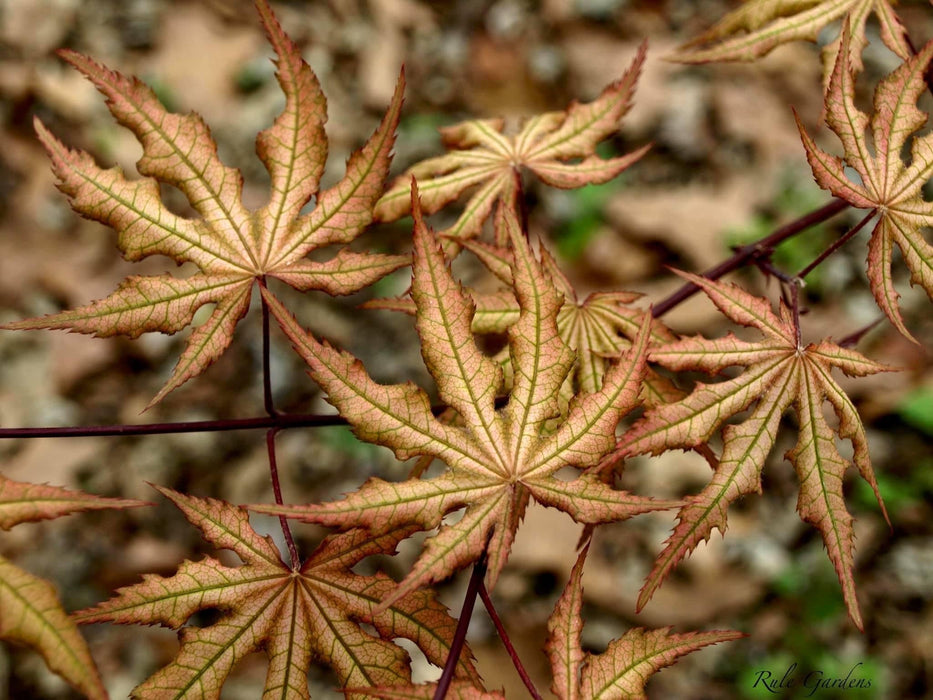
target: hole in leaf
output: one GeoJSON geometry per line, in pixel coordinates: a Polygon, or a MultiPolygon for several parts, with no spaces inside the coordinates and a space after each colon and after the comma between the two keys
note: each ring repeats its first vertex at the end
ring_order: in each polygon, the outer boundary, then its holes
{"type": "Polygon", "coordinates": [[[197,212],[193,209],[184,193],[175,186],[161,182],[159,182],[160,198],[168,210],[176,215],[188,218],[198,218],[197,212]]]}
{"type": "Polygon", "coordinates": [[[430,683],[438,680],[442,673],[442,669],[429,661],[423,652],[415,643],[408,639],[404,638],[396,638],[391,640],[406,651],[410,657],[412,674],[412,682],[416,684],[425,683],[430,683]]]}
{"type": "Polygon", "coordinates": [[[194,613],[186,622],[186,626],[202,629],[215,625],[220,619],[224,613],[218,608],[205,608],[194,613]]]}

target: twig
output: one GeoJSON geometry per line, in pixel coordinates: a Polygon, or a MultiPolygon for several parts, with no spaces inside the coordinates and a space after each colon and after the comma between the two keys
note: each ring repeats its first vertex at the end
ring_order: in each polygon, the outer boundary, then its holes
{"type": "MultiPolygon", "coordinates": [[[[850,206],[845,200],[835,198],[826,205],[789,223],[761,239],[738,249],[733,256],[704,272],[702,276],[713,281],[763,256],[780,243],[837,214],[850,206]]],[[[686,283],[670,295],[652,306],[652,313],[655,318],[662,316],[700,290],[694,283],[686,283]]]]}
{"type": "Polygon", "coordinates": [[[86,426],[10,428],[0,428],[0,439],[26,438],[92,437],[97,436],[129,436],[202,432],[213,432],[271,428],[282,429],[300,427],[317,427],[339,425],[347,425],[347,420],[338,415],[304,414],[280,414],[273,416],[264,416],[241,419],[224,419],[200,421],[174,422],[167,422],[137,425],[118,424],[114,425],[86,426]]]}

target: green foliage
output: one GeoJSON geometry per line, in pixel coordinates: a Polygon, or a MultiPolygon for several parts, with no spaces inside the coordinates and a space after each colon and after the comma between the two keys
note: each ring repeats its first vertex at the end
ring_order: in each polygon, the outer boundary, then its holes
{"type": "Polygon", "coordinates": [[[933,436],[933,389],[923,388],[915,391],[905,397],[899,407],[898,411],[903,420],[908,424],[920,430],[928,436],[933,436]]]}
{"type": "Polygon", "coordinates": [[[605,203],[616,193],[620,191],[622,183],[621,178],[601,185],[589,185],[568,194],[569,206],[569,215],[555,230],[556,246],[561,257],[569,262],[577,261],[593,238],[605,224],[603,211],[605,203]]]}

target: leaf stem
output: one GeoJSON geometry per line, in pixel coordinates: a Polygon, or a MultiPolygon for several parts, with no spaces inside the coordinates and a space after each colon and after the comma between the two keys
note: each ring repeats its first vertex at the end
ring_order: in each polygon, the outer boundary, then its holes
{"type": "Polygon", "coordinates": [[[873,208],[862,220],[842,236],[838,238],[831,244],[813,261],[796,274],[796,278],[803,279],[830,255],[856,235],[876,214],[877,210],[873,208]]]}
{"type": "MultiPolygon", "coordinates": [[[[778,244],[839,213],[850,206],[845,200],[835,198],[827,204],[781,227],[767,236],[740,248],[728,259],[704,272],[702,276],[712,280],[718,279],[726,274],[765,256],[778,244]]],[[[687,283],[652,307],[652,313],[655,318],[662,316],[699,291],[699,287],[691,283],[687,283]]]]}
{"type": "Polygon", "coordinates": [[[486,564],[484,555],[474,564],[472,574],[468,584],[463,604],[448,657],[432,700],[443,700],[453,680],[459,659],[466,641],[466,636],[472,616],[473,609],[486,572],[486,564]]]}
{"type": "Polygon", "coordinates": [[[534,700],[543,700],[541,696],[523,665],[506,631],[484,584],[481,579],[479,590],[479,595],[494,625],[496,630],[512,661],[522,681],[534,700]]]}
{"type": "Polygon", "coordinates": [[[529,219],[528,204],[525,196],[522,176],[520,168],[512,167],[513,190],[512,194],[518,216],[520,229],[527,240],[529,237],[529,219]]]}
{"type": "MultiPolygon", "coordinates": [[[[279,430],[278,428],[272,428],[266,432],[266,441],[269,466],[275,501],[276,505],[284,505],[277,466],[275,447],[275,437],[279,430]]],[[[300,560],[296,545],[293,538],[287,518],[280,515],[279,520],[291,559],[292,569],[297,571],[300,566],[300,560]]]]}
{"type": "MultiPolygon", "coordinates": [[[[262,366],[264,407],[268,415],[273,416],[278,415],[278,412],[274,405],[271,387],[270,344],[270,315],[267,303],[265,297],[261,297],[262,321],[262,366]]],[[[261,279],[259,282],[260,287],[265,288],[265,281],[261,279]]]]}
{"type": "MultiPolygon", "coordinates": [[[[270,336],[270,314],[266,300],[263,295],[261,299],[262,319],[262,367],[264,407],[268,415],[274,418],[280,415],[275,407],[271,387],[270,336]]],[[[266,441],[268,461],[275,502],[278,505],[284,505],[277,463],[275,445],[275,436],[280,431],[280,427],[273,427],[266,431],[266,441]]],[[[279,520],[285,541],[288,549],[293,570],[297,571],[300,567],[300,559],[287,517],[280,515],[279,520]]],[[[265,279],[259,279],[259,285],[265,289],[265,279]]]]}
{"type": "Polygon", "coordinates": [[[856,346],[863,336],[884,320],[884,317],[879,317],[845,337],[836,342],[838,346],[845,348],[850,348],[856,346]]]}

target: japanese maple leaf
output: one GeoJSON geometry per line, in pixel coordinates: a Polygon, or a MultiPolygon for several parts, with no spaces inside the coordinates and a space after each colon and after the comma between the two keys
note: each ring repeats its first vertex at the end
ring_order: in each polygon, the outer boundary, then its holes
{"type": "MultiPolygon", "coordinates": [[[[47,581],[27,572],[0,555],[0,639],[25,644],[39,652],[50,668],[87,697],[96,700],[106,698],[107,694],[87,645],[73,621],[63,609],[53,586],[47,581]]],[[[7,530],[17,524],[55,518],[72,513],[93,509],[122,508],[147,505],[140,501],[105,498],[52,486],[18,482],[0,476],[0,528],[7,530]]]]}
{"type": "MultiPolygon", "coordinates": [[[[654,343],[674,342],[675,336],[660,321],[650,318],[650,312],[630,306],[642,295],[631,292],[594,292],[581,299],[550,253],[542,247],[541,254],[542,266],[557,290],[563,294],[564,300],[557,317],[558,332],[562,340],[575,352],[576,358],[571,381],[564,384],[564,389],[572,393],[578,390],[589,393],[597,391],[602,385],[606,371],[613,359],[629,348],[646,320],[651,323],[650,340],[654,343]]],[[[518,318],[519,308],[514,294],[473,295],[477,309],[472,330],[479,333],[503,333],[518,318]]],[[[478,256],[491,271],[507,284],[512,285],[511,270],[512,255],[510,249],[477,241],[464,242],[465,247],[478,256]]],[[[643,398],[650,405],[673,401],[683,395],[667,380],[649,367],[643,380],[643,398]]],[[[519,225],[513,210],[503,208],[503,225],[518,230],[519,225]]]]}
{"type": "MultiPolygon", "coordinates": [[[[842,20],[849,23],[856,41],[847,43],[841,54],[860,72],[862,66],[861,51],[868,42],[864,35],[868,16],[874,13],[880,26],[881,37],[886,46],[902,59],[907,60],[913,53],[904,27],[894,10],[889,0],[748,0],[743,6],[729,14],[708,31],[683,46],[670,58],[684,63],[701,63],[719,61],[751,61],[768,53],[779,45],[799,40],[816,41],[819,33],[835,21],[842,20]]],[[[824,75],[828,74],[840,51],[840,38],[823,48],[824,75]]]]}
{"type": "Polygon", "coordinates": [[[648,151],[648,145],[624,156],[604,159],[596,155],[596,145],[617,130],[619,121],[630,107],[632,94],[645,57],[646,46],[642,45],[628,71],[617,81],[607,86],[595,101],[583,104],[575,102],[565,111],[547,113],[529,118],[517,133],[510,135],[503,132],[504,120],[474,120],[440,129],[443,141],[453,152],[420,162],[398,177],[376,205],[375,216],[380,221],[392,221],[410,212],[410,194],[412,177],[418,180],[424,212],[433,213],[459,197],[469,188],[476,187],[457,222],[444,232],[451,239],[468,239],[476,236],[497,200],[510,198],[514,184],[514,175],[518,168],[526,168],[550,186],[567,189],[605,182],[615,177],[648,151]]]}
{"type": "Polygon", "coordinates": [[[243,175],[221,163],[208,128],[198,114],[168,114],[150,88],[72,51],[61,51],[62,57],[87,76],[106,97],[111,114],[139,138],[144,152],[137,166],[144,179],[127,180],[119,168],[100,169],[86,152],[68,150],[36,119],[36,129],[51,158],[60,187],[78,213],[113,227],[119,234],[118,247],[132,261],[158,254],[195,265],[200,271],[182,279],[168,275],[130,277],[108,297],[77,309],[5,325],[12,329],[58,328],[101,336],[120,334],[135,337],[146,331],[176,332],[190,324],[199,307],[213,305],[211,315],[193,331],[172,375],[150,406],[215,361],[230,344],[236,324],[247,312],[253,286],[272,276],[300,290],[318,289],[333,294],[348,294],[407,263],[407,258],[342,251],[324,263],[304,257],[317,247],[352,241],[371,221],[371,209],[382,191],[399,116],[404,83],[401,75],[392,103],[373,137],[349,159],[345,177],[328,191],[318,191],[326,157],[326,102],[315,76],[278,23],[266,0],[255,1],[268,38],[277,53],[277,77],[286,97],[285,109],[272,126],[257,136],[257,153],[271,176],[271,197],[264,207],[251,212],[241,202],[243,175]],[[160,200],[158,180],[181,189],[200,218],[190,219],[172,214],[160,200]],[[314,196],[316,207],[302,216],[301,209],[314,196]]]}
{"type": "Polygon", "coordinates": [[[611,488],[594,476],[583,475],[569,481],[554,474],[565,466],[587,468],[614,446],[617,421],[637,404],[650,328],[645,321],[630,350],[608,369],[600,391],[575,395],[559,428],[547,434],[543,428],[559,411],[559,391],[573,364],[573,354],[559,336],[556,321],[562,300],[521,234],[513,233],[513,280],[521,317],[509,330],[509,347],[514,378],[506,406],[496,409],[496,398],[504,381],[500,365],[477,349],[471,331],[473,304],[451,274],[440,246],[415,204],[414,252],[412,293],[417,307],[416,322],[425,362],[435,380],[440,398],[458,414],[463,425],[446,425],[434,417],[427,394],[411,384],[387,386],[375,384],[355,358],[317,341],[275,300],[269,305],[299,353],[309,364],[312,375],[361,439],[391,447],[399,459],[429,454],[445,462],[449,469],[438,478],[392,483],[374,478],[341,501],[309,506],[261,506],[256,509],[342,528],[365,527],[377,531],[402,523],[416,523],[422,530],[441,529],[426,541],[424,551],[388,603],[421,586],[442,579],[486,553],[488,558],[487,587],[491,589],[504,565],[529,499],[563,510],[579,522],[596,523],[621,520],[642,512],[671,507],[677,503],[634,496],[611,488]],[[457,523],[441,523],[445,515],[464,509],[457,523]]]}
{"type": "MultiPolygon", "coordinates": [[[[646,311],[630,306],[642,295],[631,292],[594,292],[581,299],[550,253],[542,247],[541,260],[545,272],[564,299],[557,317],[558,333],[567,346],[576,353],[574,367],[562,389],[568,402],[575,391],[596,392],[602,385],[605,373],[614,358],[630,347],[646,319],[646,311]]],[[[507,242],[511,235],[520,234],[520,227],[513,202],[501,202],[494,219],[495,238],[503,244],[495,245],[476,240],[463,241],[463,246],[476,255],[491,272],[510,288],[492,293],[470,292],[475,309],[471,329],[476,334],[505,333],[520,317],[520,307],[512,289],[513,256],[507,242]]],[[[683,395],[669,381],[649,368],[643,381],[643,397],[648,404],[668,403],[683,395]]],[[[414,302],[409,295],[401,298],[371,300],[362,305],[367,308],[395,310],[414,315],[416,311],[414,302]]],[[[651,341],[655,343],[674,342],[675,336],[659,320],[651,320],[651,341]]],[[[508,370],[507,348],[502,357],[508,370]]]]}
{"type": "Polygon", "coordinates": [[[850,461],[842,457],[836,446],[837,437],[849,440],[854,448],[852,462],[874,491],[884,512],[871,466],[865,432],[853,404],[830,374],[834,367],[851,376],[865,376],[891,369],[826,340],[804,347],[799,343],[792,314],[782,302],[779,316],[774,314],[768,302],[731,284],[711,281],[691,274],[678,273],[701,288],[727,317],[739,324],[756,328],[764,337],[758,342],[743,341],[731,334],[719,339],[690,338],[651,350],[650,360],[673,370],[697,370],[718,373],[733,365],[745,366],[747,371],[720,383],[700,384],[684,400],[649,410],[621,439],[614,457],[692,447],[705,443],[729,418],[754,406],[742,421],[722,428],[723,448],[720,462],[709,484],[698,495],[690,496],[678,515],[679,522],[650,573],[637,603],[640,610],[677,562],[710,536],[713,527],[725,533],[728,505],[743,495],[761,491],[760,472],[772,447],[783,412],[793,406],[797,415],[799,435],[797,445],[787,453],[801,482],[797,509],[802,519],[818,528],[840,581],[850,617],[861,628],[862,624],[854,586],[852,519],[844,505],[843,478],[850,461]],[[828,401],[838,418],[838,427],[833,430],[823,413],[823,404],[828,401]]]}
{"type": "Polygon", "coordinates": [[[706,646],[745,637],[740,631],[718,630],[673,635],[669,628],[651,630],[632,628],[620,638],[610,642],[605,652],[596,655],[584,651],[581,644],[583,595],[582,578],[583,567],[589,545],[580,554],[565,588],[548,622],[548,636],[546,649],[553,673],[552,690],[559,700],[633,700],[646,698],[645,684],[657,671],[676,662],[678,658],[706,646]]]}
{"type": "MultiPolygon", "coordinates": [[[[113,599],[74,615],[79,623],[161,624],[179,630],[181,647],[174,661],[134,690],[134,698],[220,698],[222,684],[237,661],[260,648],[270,657],[263,698],[282,697],[308,698],[308,670],[313,659],[332,667],[341,686],[410,684],[408,655],[390,640],[401,637],[414,641],[432,663],[444,665],[456,624],[430,592],[417,591],[399,600],[390,608],[374,613],[382,598],[396,585],[387,575],[359,576],[350,570],[368,555],[393,552],[396,544],[414,530],[402,527],[376,534],[358,529],[325,538],[309,559],[296,570],[284,563],[270,538],[258,535],[249,523],[247,510],[218,500],[199,498],[156,487],[181,510],[212,546],[231,550],[242,559],[244,565],[231,568],[212,558],[183,563],[174,577],[146,575],[141,583],[118,590],[113,599]],[[218,621],[204,628],[183,625],[199,610],[219,610],[218,621]],[[371,624],[378,637],[360,627],[363,622],[371,624]]],[[[479,681],[468,654],[458,667],[457,677],[479,681]]]]}
{"type": "MultiPolygon", "coordinates": [[[[932,42],[879,83],[874,94],[874,112],[870,118],[856,108],[854,102],[854,73],[846,52],[842,52],[834,67],[826,100],[826,121],[842,142],[845,154],[844,159],[827,153],[818,148],[798,120],[798,125],[814,176],[819,185],[858,208],[877,210],[879,217],[870,239],[868,258],[868,279],[875,299],[888,318],[904,336],[913,339],[904,324],[898,308],[899,294],[894,287],[891,271],[893,249],[896,244],[911,275],[911,283],[918,283],[933,299],[933,247],[923,238],[922,229],[933,225],[933,205],[924,199],[922,189],[933,174],[933,133],[913,138],[910,165],[905,164],[902,155],[909,136],[925,124],[928,116],[916,107],[917,98],[926,88],[924,75],[933,52],[932,42]],[[861,182],[853,182],[844,172],[847,164],[858,173],[861,182]],[[871,146],[866,134],[870,128],[871,146]]],[[[843,46],[850,41],[850,32],[844,31],[843,46]]]]}

